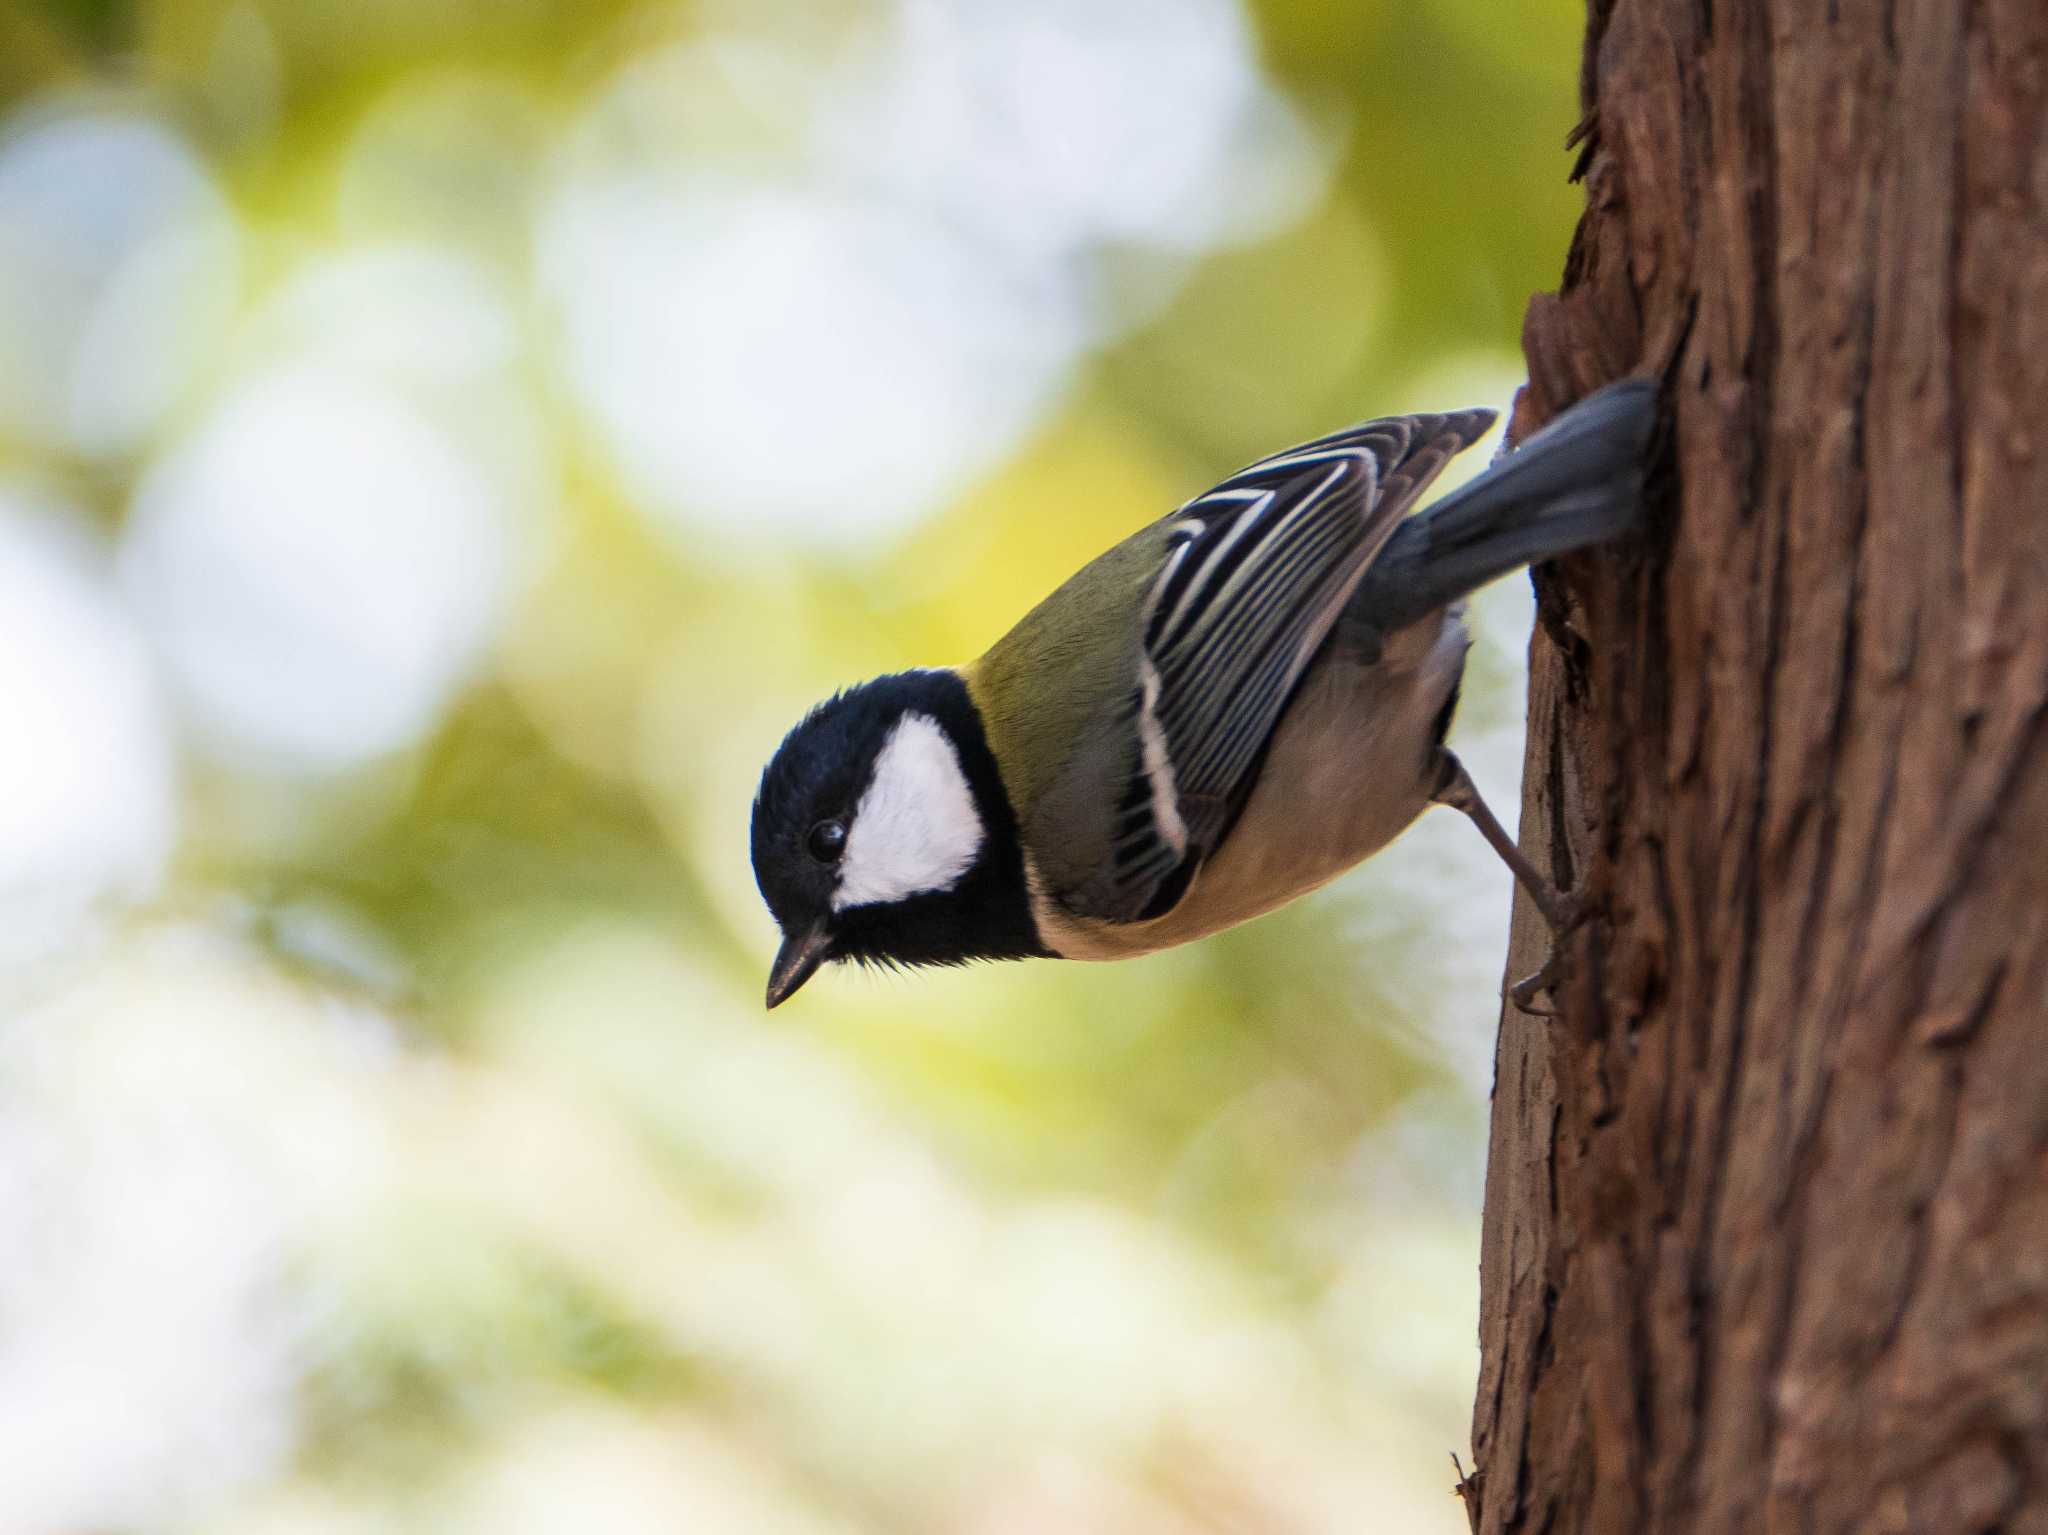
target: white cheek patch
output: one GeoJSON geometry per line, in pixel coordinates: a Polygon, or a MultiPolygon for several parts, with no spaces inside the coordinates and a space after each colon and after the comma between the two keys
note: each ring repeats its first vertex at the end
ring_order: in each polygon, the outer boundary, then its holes
{"type": "Polygon", "coordinates": [[[832,903],[834,910],[901,900],[918,893],[950,888],[973,864],[985,834],[954,746],[933,716],[910,711],[895,725],[876,759],[870,782],[853,814],[832,903]]]}

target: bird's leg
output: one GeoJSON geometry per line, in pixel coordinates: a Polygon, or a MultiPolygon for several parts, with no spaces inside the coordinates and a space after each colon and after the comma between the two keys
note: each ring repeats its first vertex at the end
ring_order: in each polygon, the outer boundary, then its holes
{"type": "Polygon", "coordinates": [[[1459,758],[1445,749],[1443,781],[1432,797],[1435,802],[1466,814],[1533,899],[1555,933],[1562,935],[1582,920],[1579,904],[1570,894],[1559,890],[1533,866],[1491,811],[1459,758]]]}
{"type": "Polygon", "coordinates": [[[1560,940],[1584,919],[1583,905],[1571,894],[1560,890],[1533,866],[1488,807],[1461,761],[1449,749],[1442,749],[1443,771],[1433,801],[1466,814],[1528,893],[1552,929],[1553,943],[1540,970],[1511,987],[1510,996],[1520,1010],[1544,1016],[1530,1004],[1554,983],[1560,966],[1560,940]]]}

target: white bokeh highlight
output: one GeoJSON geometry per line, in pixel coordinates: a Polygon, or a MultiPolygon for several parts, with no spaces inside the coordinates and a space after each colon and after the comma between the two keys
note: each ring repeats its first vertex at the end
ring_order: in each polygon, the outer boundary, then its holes
{"type": "Polygon", "coordinates": [[[145,476],[137,492],[121,556],[122,584],[159,650],[198,742],[221,757],[258,768],[316,773],[343,770],[400,750],[423,736],[482,659],[504,602],[508,544],[502,502],[489,476],[444,432],[389,392],[342,369],[309,366],[255,378],[145,476]]]}
{"type": "Polygon", "coordinates": [[[239,285],[240,237],[232,212],[193,150],[162,123],[138,115],[32,106],[0,131],[0,429],[44,448],[90,456],[125,454],[141,445],[216,353],[232,316],[239,285]]]}
{"type": "Polygon", "coordinates": [[[573,189],[555,202],[543,235],[544,279],[559,305],[564,366],[576,399],[591,415],[634,499],[672,524],[689,520],[721,540],[751,532],[842,541],[922,515],[1006,455],[1052,400],[1083,337],[1075,318],[1055,295],[1018,288],[981,260],[973,247],[933,224],[817,193],[695,179],[670,188],[620,184],[573,189]]]}
{"type": "Polygon", "coordinates": [[[466,384],[492,378],[518,361],[522,343],[509,296],[470,260],[427,244],[384,243],[350,249],[306,263],[250,320],[241,346],[246,353],[315,359],[387,378],[394,382],[466,384]]]}
{"type": "Polygon", "coordinates": [[[1092,348],[1162,308],[1203,250],[1267,234],[1313,207],[1326,182],[1330,156],[1260,72],[1248,26],[1233,0],[1148,0],[1113,8],[1066,0],[1043,10],[976,0],[896,0],[829,53],[735,17],[728,31],[631,61],[596,93],[559,155],[538,224],[540,286],[571,391],[637,504],[699,548],[747,541],[851,546],[916,522],[1010,455],[1053,407],[1092,348]],[[1116,283],[1115,256],[1145,252],[1146,284],[1116,283]]]}
{"type": "Polygon", "coordinates": [[[1118,241],[1196,255],[1213,245],[1256,240],[1306,213],[1323,191],[1328,159],[1288,101],[1262,76],[1249,27],[1237,0],[1055,0],[1023,7],[992,0],[901,0],[832,81],[814,116],[813,145],[818,159],[841,183],[946,212],[947,219],[974,229],[994,248],[1058,259],[1118,241]]]}
{"type": "Polygon", "coordinates": [[[59,945],[99,908],[148,897],[160,879],[176,830],[176,778],[168,730],[145,647],[112,593],[104,554],[68,510],[19,486],[0,486],[0,733],[0,967],[31,959],[59,945]]]}
{"type": "Polygon", "coordinates": [[[299,1263],[320,1230],[347,1219],[387,1181],[378,1092],[389,1053],[366,1047],[380,1026],[280,979],[242,942],[197,928],[165,927],[85,964],[56,969],[0,1008],[0,1374],[0,1505],[8,1535],[61,1535],[82,1529],[186,1529],[239,1488],[282,1472],[297,1443],[306,1325],[318,1308],[299,1263]]]}

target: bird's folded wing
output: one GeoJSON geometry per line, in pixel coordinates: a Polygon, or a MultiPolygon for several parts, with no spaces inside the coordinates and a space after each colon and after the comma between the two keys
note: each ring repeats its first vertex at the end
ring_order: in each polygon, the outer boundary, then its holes
{"type": "Polygon", "coordinates": [[[1154,918],[1169,911],[1230,828],[1250,793],[1263,751],[1299,680],[1380,548],[1431,478],[1490,424],[1489,411],[1376,419],[1260,461],[1179,509],[1168,521],[1165,558],[1142,606],[1142,644],[1127,703],[1125,771],[1119,791],[1110,856],[1083,888],[1059,892],[1063,904],[1079,916],[1123,922],[1154,918]]]}

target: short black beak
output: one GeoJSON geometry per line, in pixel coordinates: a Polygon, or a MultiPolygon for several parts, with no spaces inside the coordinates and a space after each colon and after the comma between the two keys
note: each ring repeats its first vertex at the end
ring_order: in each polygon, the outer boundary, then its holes
{"type": "Polygon", "coordinates": [[[818,921],[806,928],[785,936],[772,967],[766,990],[766,1005],[771,1011],[793,995],[830,956],[831,937],[823,921],[818,921]]]}

